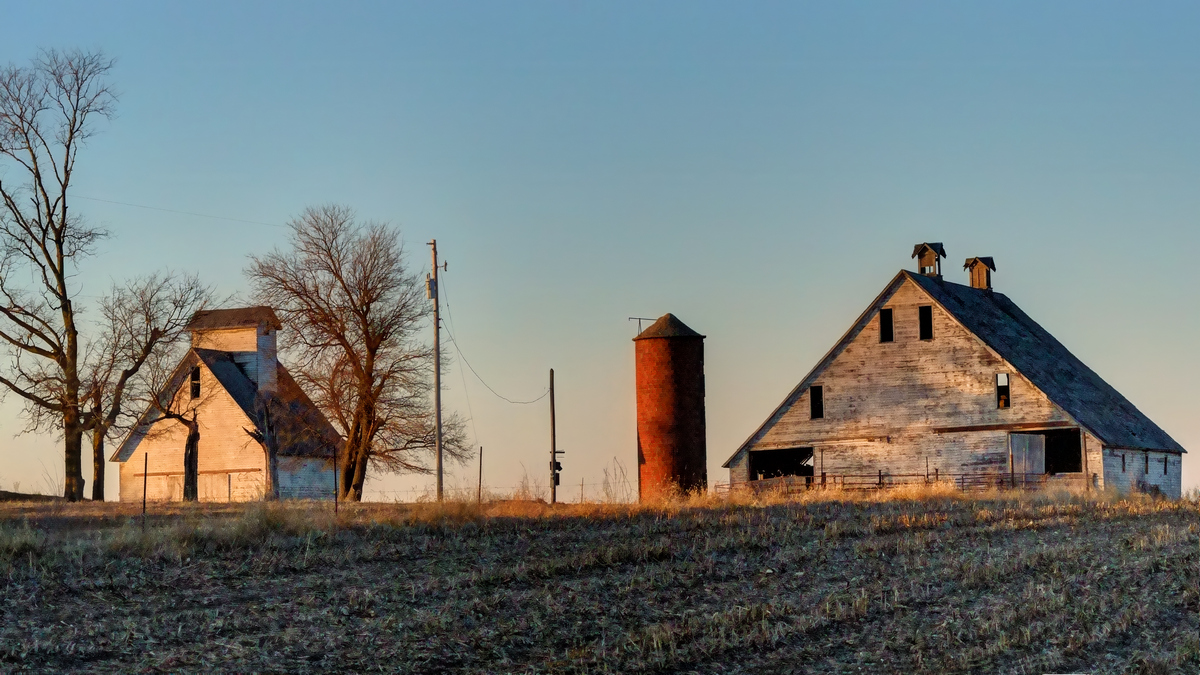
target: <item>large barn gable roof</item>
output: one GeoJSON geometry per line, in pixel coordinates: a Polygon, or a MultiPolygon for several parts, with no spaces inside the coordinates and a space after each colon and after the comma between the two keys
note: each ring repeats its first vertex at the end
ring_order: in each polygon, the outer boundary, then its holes
{"type": "Polygon", "coordinates": [[[799,398],[811,384],[857,336],[880,308],[906,280],[912,280],[957,321],[1038,388],[1054,403],[1108,446],[1186,452],[1179,444],[1082,362],[1003,294],[953,283],[901,270],[859,317],[850,329],[789,394],[770,416],[722,465],[727,468],[733,459],[760,439],[799,398]]]}

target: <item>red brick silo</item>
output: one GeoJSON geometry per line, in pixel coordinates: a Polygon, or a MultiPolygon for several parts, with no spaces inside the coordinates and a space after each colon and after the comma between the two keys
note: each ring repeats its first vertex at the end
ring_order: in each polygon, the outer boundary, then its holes
{"type": "Polygon", "coordinates": [[[672,314],[666,314],[634,338],[635,346],[639,501],[651,500],[676,490],[704,489],[707,485],[706,454],[706,432],[704,398],[703,336],[688,327],[672,314]]]}

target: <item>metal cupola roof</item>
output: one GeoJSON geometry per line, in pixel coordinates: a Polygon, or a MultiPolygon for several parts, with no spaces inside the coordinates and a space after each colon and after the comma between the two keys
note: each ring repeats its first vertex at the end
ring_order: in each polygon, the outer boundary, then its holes
{"type": "Polygon", "coordinates": [[[638,335],[634,340],[657,338],[677,338],[681,337],[692,338],[706,338],[686,325],[671,313],[667,313],[658,319],[638,335]]]}

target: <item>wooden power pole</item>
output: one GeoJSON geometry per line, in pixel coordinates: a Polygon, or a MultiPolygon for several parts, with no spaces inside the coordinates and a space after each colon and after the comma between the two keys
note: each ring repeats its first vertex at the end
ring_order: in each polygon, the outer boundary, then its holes
{"type": "Polygon", "coordinates": [[[435,388],[434,392],[435,412],[436,494],[437,502],[443,501],[443,471],[442,422],[440,372],[440,330],[438,284],[438,260],[436,240],[431,240],[432,272],[427,278],[427,296],[432,300],[433,314],[433,320],[435,328],[434,345],[434,370],[435,388]]]}
{"type": "Polygon", "coordinates": [[[556,449],[555,414],[554,370],[550,368],[549,381],[550,424],[550,504],[556,504],[556,490],[559,480],[559,471],[561,467],[557,460],[558,453],[556,449]]]}

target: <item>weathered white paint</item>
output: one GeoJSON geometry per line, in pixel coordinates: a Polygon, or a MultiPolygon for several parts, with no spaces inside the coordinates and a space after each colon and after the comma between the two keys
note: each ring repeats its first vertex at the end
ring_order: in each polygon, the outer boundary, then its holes
{"type": "MultiPolygon", "coordinates": [[[[1070,416],[936,303],[921,287],[906,279],[879,307],[893,309],[894,342],[881,343],[877,310],[837,356],[810,383],[823,387],[824,419],[810,419],[809,390],[805,390],[791,406],[778,412],[767,430],[751,444],[750,450],[813,446],[817,473],[839,474],[922,474],[937,471],[941,474],[1009,472],[1009,428],[945,432],[938,429],[975,426],[1048,424],[1048,428],[1074,423],[1070,416]],[[919,340],[918,310],[922,306],[933,306],[933,340],[919,340]],[[1009,374],[1011,407],[997,408],[996,374],[1009,374]]],[[[1099,441],[1085,433],[1085,471],[1094,475],[1093,485],[1104,485],[1099,441]]],[[[747,452],[739,452],[729,463],[731,483],[750,480],[747,452]]]]}
{"type": "MultiPolygon", "coordinates": [[[[174,405],[176,409],[192,408],[196,410],[200,433],[198,448],[199,496],[200,501],[226,501],[229,497],[229,475],[233,476],[233,501],[261,499],[265,483],[266,457],[261,445],[246,432],[254,425],[233,399],[219,384],[208,368],[201,362],[201,397],[193,401],[190,397],[190,383],[186,381],[176,393],[174,405]]],[[[187,432],[184,424],[171,420],[161,419],[152,425],[129,459],[120,464],[120,499],[125,502],[142,500],[144,456],[150,455],[146,495],[149,501],[182,500],[183,459],[187,432]]]]}
{"type": "Polygon", "coordinates": [[[306,457],[280,457],[278,462],[279,494],[281,499],[301,499],[332,500],[334,489],[334,475],[332,463],[326,459],[306,457]]]}

